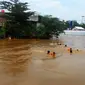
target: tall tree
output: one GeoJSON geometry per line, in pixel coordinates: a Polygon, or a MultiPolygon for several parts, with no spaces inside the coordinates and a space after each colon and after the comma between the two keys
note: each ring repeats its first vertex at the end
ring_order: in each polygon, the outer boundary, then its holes
{"type": "Polygon", "coordinates": [[[12,36],[23,36],[23,32],[25,32],[25,28],[27,28],[29,24],[28,19],[29,21],[29,17],[33,14],[35,13],[28,10],[30,10],[28,7],[28,3],[23,3],[18,0],[11,0],[9,1],[0,1],[0,7],[1,9],[5,9],[9,11],[10,12],[6,14],[10,17],[6,18],[8,19],[7,22],[8,20],[7,24],[7,28],[8,32],[7,30],[8,34],[10,34],[12,36]]]}
{"type": "Polygon", "coordinates": [[[46,38],[50,38],[52,35],[56,35],[57,37],[62,31],[63,33],[64,28],[63,30],[63,25],[62,20],[61,22],[58,18],[54,17],[50,16],[52,15],[48,15],[44,16],[40,16],[40,21],[41,25],[40,28],[37,29],[39,29],[38,32],[39,30],[38,34],[39,32],[41,33],[40,36],[41,36],[42,33],[42,36],[46,38]],[[44,30],[41,32],[40,32],[40,30],[44,30]]]}

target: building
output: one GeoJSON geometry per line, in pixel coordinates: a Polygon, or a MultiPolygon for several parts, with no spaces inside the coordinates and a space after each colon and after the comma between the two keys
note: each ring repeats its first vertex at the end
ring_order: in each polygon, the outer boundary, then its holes
{"type": "Polygon", "coordinates": [[[85,31],[85,29],[82,27],[75,26],[72,30],[79,31],[85,31]]]}

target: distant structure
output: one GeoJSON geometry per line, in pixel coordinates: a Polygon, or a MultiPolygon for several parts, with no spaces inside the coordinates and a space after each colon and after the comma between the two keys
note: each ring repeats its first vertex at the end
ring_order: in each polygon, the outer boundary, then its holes
{"type": "Polygon", "coordinates": [[[72,30],[79,31],[85,31],[85,29],[82,27],[75,26],[72,30]]]}
{"type": "MultiPolygon", "coordinates": [[[[35,13],[29,17],[28,21],[31,22],[38,23],[39,19],[39,16],[37,12],[33,12],[35,13]]],[[[4,23],[6,20],[4,17],[5,13],[4,9],[3,11],[2,9],[0,12],[0,27],[4,25],[4,23]]],[[[8,12],[6,12],[6,13],[7,13],[8,12]]]]}
{"type": "Polygon", "coordinates": [[[84,24],[85,22],[85,16],[82,16],[82,20],[81,23],[84,24]]]}
{"type": "Polygon", "coordinates": [[[71,30],[73,25],[73,22],[72,21],[68,21],[69,25],[68,31],[69,30],[71,30]]]}
{"type": "Polygon", "coordinates": [[[37,12],[34,13],[34,14],[30,16],[28,21],[31,21],[38,22],[39,18],[38,20],[39,16],[37,12]]]}

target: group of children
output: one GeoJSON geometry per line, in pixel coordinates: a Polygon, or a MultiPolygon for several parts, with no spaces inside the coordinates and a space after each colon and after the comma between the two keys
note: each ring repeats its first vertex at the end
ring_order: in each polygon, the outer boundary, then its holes
{"type": "MultiPolygon", "coordinates": [[[[51,55],[52,58],[56,58],[56,53],[54,52],[50,52],[48,49],[47,54],[47,55],[51,55]]],[[[68,50],[71,55],[73,52],[72,48],[69,48],[68,50]]],[[[67,45],[64,46],[67,47],[67,45]]],[[[77,48],[77,50],[78,50],[78,49],[77,48]]]]}
{"type": "Polygon", "coordinates": [[[56,58],[56,53],[54,52],[50,52],[48,49],[47,54],[48,55],[50,55],[54,58],[56,58]]]}

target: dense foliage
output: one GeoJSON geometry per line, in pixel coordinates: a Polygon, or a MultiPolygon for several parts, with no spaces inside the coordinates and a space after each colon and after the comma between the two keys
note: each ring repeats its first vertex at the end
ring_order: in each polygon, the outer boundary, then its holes
{"type": "Polygon", "coordinates": [[[6,31],[7,29],[6,34],[7,36],[18,37],[22,37],[20,36],[26,35],[25,30],[26,32],[29,31],[29,27],[28,27],[30,23],[28,21],[29,17],[33,14],[35,13],[30,11],[29,12],[28,3],[23,3],[18,1],[20,0],[11,0],[9,1],[0,1],[0,5],[1,9],[5,9],[9,11],[9,12],[4,15],[4,16],[7,20],[6,25],[6,31]]]}

